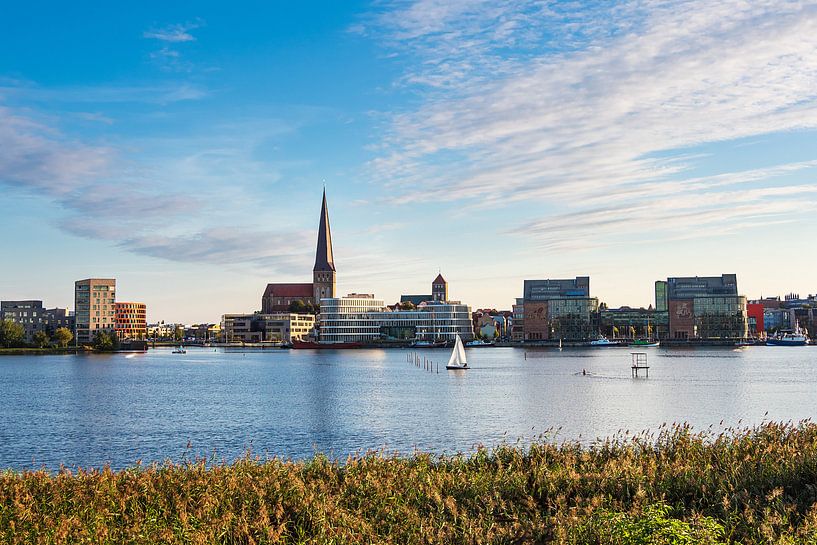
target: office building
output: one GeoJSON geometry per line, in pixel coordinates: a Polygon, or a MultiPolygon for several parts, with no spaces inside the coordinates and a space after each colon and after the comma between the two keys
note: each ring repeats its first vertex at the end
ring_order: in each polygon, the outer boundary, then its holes
{"type": "Polygon", "coordinates": [[[77,345],[92,343],[96,334],[103,331],[109,333],[115,333],[115,301],[116,279],[109,279],[91,278],[75,282],[75,341],[77,345]]]}
{"type": "Polygon", "coordinates": [[[311,314],[277,313],[269,314],[255,313],[253,314],[227,314],[222,317],[221,329],[222,339],[226,343],[247,342],[257,343],[266,342],[288,342],[305,339],[313,330],[315,326],[315,317],[311,314]]]}
{"type": "Polygon", "coordinates": [[[523,289],[523,341],[540,341],[561,339],[572,341],[587,340],[596,335],[598,330],[597,317],[599,302],[597,298],[590,296],[590,278],[584,276],[568,279],[524,280],[523,289]]]}
{"type": "MultiPolygon", "coordinates": [[[[695,339],[739,339],[748,337],[747,297],[738,295],[736,274],[725,274],[718,277],[676,277],[667,279],[666,293],[669,327],[669,337],[676,340],[695,339]]],[[[661,303],[657,299],[656,306],[661,303]]]]}
{"type": "Polygon", "coordinates": [[[455,301],[428,301],[420,303],[417,308],[410,310],[391,310],[386,308],[382,300],[368,294],[351,294],[346,297],[323,299],[320,317],[320,343],[347,343],[351,342],[370,343],[381,341],[424,341],[453,343],[458,334],[464,342],[473,339],[473,331],[470,307],[455,301]]]}

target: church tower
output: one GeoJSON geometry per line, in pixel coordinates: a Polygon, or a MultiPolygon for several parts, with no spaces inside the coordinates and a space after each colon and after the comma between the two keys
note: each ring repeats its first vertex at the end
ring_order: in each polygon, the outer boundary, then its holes
{"type": "Polygon", "coordinates": [[[315,264],[313,270],[313,286],[314,300],[315,304],[319,304],[321,298],[328,298],[335,297],[336,287],[336,271],[333,259],[333,251],[325,190],[324,188],[319,228],[315,264]]]}
{"type": "Polygon", "coordinates": [[[432,299],[435,301],[441,301],[443,302],[448,301],[448,285],[447,281],[439,273],[432,283],[432,299]]]}

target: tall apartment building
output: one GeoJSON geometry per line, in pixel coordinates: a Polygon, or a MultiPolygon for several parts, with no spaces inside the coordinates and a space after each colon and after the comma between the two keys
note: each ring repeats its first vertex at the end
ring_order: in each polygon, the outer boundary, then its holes
{"type": "Polygon", "coordinates": [[[115,302],[115,328],[117,335],[120,340],[130,339],[135,340],[143,340],[147,338],[146,304],[137,302],[115,302]]]}
{"type": "Polygon", "coordinates": [[[598,299],[590,296],[590,278],[585,276],[568,279],[525,280],[523,290],[523,317],[523,341],[536,341],[553,339],[576,340],[588,340],[598,333],[595,321],[599,305],[598,299]]]}
{"type": "Polygon", "coordinates": [[[116,279],[107,279],[91,278],[75,281],[75,338],[76,344],[85,344],[93,342],[96,333],[103,331],[110,333],[115,333],[116,315],[115,299],[116,279]]]}
{"type": "MultiPolygon", "coordinates": [[[[656,300],[656,308],[661,308],[665,303],[668,313],[670,339],[740,339],[748,336],[747,299],[738,294],[736,274],[724,274],[718,277],[680,277],[668,278],[666,282],[665,301],[656,300]]],[[[660,294],[656,283],[656,296],[660,294]]]]}

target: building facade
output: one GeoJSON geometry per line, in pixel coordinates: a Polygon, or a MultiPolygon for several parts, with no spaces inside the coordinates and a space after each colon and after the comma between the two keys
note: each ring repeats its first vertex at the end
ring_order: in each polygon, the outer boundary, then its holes
{"type": "Polygon", "coordinates": [[[57,329],[63,327],[73,330],[74,317],[65,309],[55,308],[50,309],[44,308],[41,300],[22,300],[18,301],[0,301],[0,320],[11,320],[23,326],[25,331],[25,341],[31,343],[35,334],[40,331],[52,336],[57,329]]]}
{"type": "Polygon", "coordinates": [[[117,302],[115,304],[115,328],[117,336],[121,340],[143,340],[147,338],[146,304],[137,302],[117,302]]]}
{"type": "MultiPolygon", "coordinates": [[[[736,274],[725,274],[718,277],[676,277],[667,279],[666,288],[666,302],[668,311],[669,337],[676,340],[699,339],[742,339],[748,336],[747,298],[738,294],[736,274]]],[[[662,301],[656,300],[656,308],[662,301]]]]}
{"type": "Polygon", "coordinates": [[[599,306],[598,299],[590,296],[590,278],[585,276],[568,279],[525,280],[523,290],[523,322],[522,327],[523,341],[542,341],[556,339],[575,341],[592,339],[598,332],[597,313],[599,306]]]}
{"type": "Polygon", "coordinates": [[[115,333],[115,307],[116,279],[91,278],[75,282],[75,341],[77,345],[91,343],[97,333],[103,331],[109,333],[115,333]]]}
{"type": "Polygon", "coordinates": [[[243,342],[289,342],[306,338],[313,331],[315,324],[315,317],[311,314],[277,313],[269,314],[255,313],[253,314],[227,314],[222,317],[221,332],[223,341],[228,343],[243,342]]]}
{"type": "Polygon", "coordinates": [[[382,341],[424,341],[453,343],[458,334],[465,342],[474,339],[470,307],[455,301],[438,302],[434,301],[423,302],[414,310],[388,310],[381,299],[376,299],[371,295],[351,294],[347,297],[323,299],[320,317],[320,342],[329,344],[354,342],[367,343],[382,341]]]}

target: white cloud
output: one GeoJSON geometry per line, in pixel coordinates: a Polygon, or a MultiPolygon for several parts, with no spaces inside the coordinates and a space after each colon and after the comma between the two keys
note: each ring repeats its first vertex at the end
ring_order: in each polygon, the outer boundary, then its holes
{"type": "Polygon", "coordinates": [[[779,221],[781,215],[797,213],[804,191],[779,191],[780,177],[793,171],[802,177],[798,184],[814,183],[813,164],[781,165],[775,169],[691,177],[687,173],[694,160],[677,152],[695,146],[784,131],[817,128],[817,4],[800,2],[671,0],[581,4],[522,1],[460,1],[442,4],[418,0],[379,17],[388,45],[419,61],[408,69],[404,83],[419,91],[424,100],[419,108],[393,114],[385,152],[370,164],[373,180],[397,191],[396,202],[452,200],[487,205],[534,201],[560,214],[524,223],[514,232],[536,235],[544,247],[554,246],[553,232],[565,239],[578,238],[588,244],[606,244],[604,236],[584,236],[591,231],[615,226],[619,234],[655,226],[672,226],[683,218],[710,226],[710,232],[724,232],[728,223],[779,221]],[[606,199],[617,204],[599,211],[593,208],[606,199]],[[767,215],[761,211],[766,198],[774,200],[767,215]],[[644,214],[641,221],[631,221],[634,211],[644,214]]]}
{"type": "Polygon", "coordinates": [[[189,32],[202,26],[202,22],[199,20],[180,24],[169,25],[159,28],[155,28],[144,32],[143,37],[151,39],[155,39],[160,41],[173,43],[195,41],[195,37],[189,32]]]}

